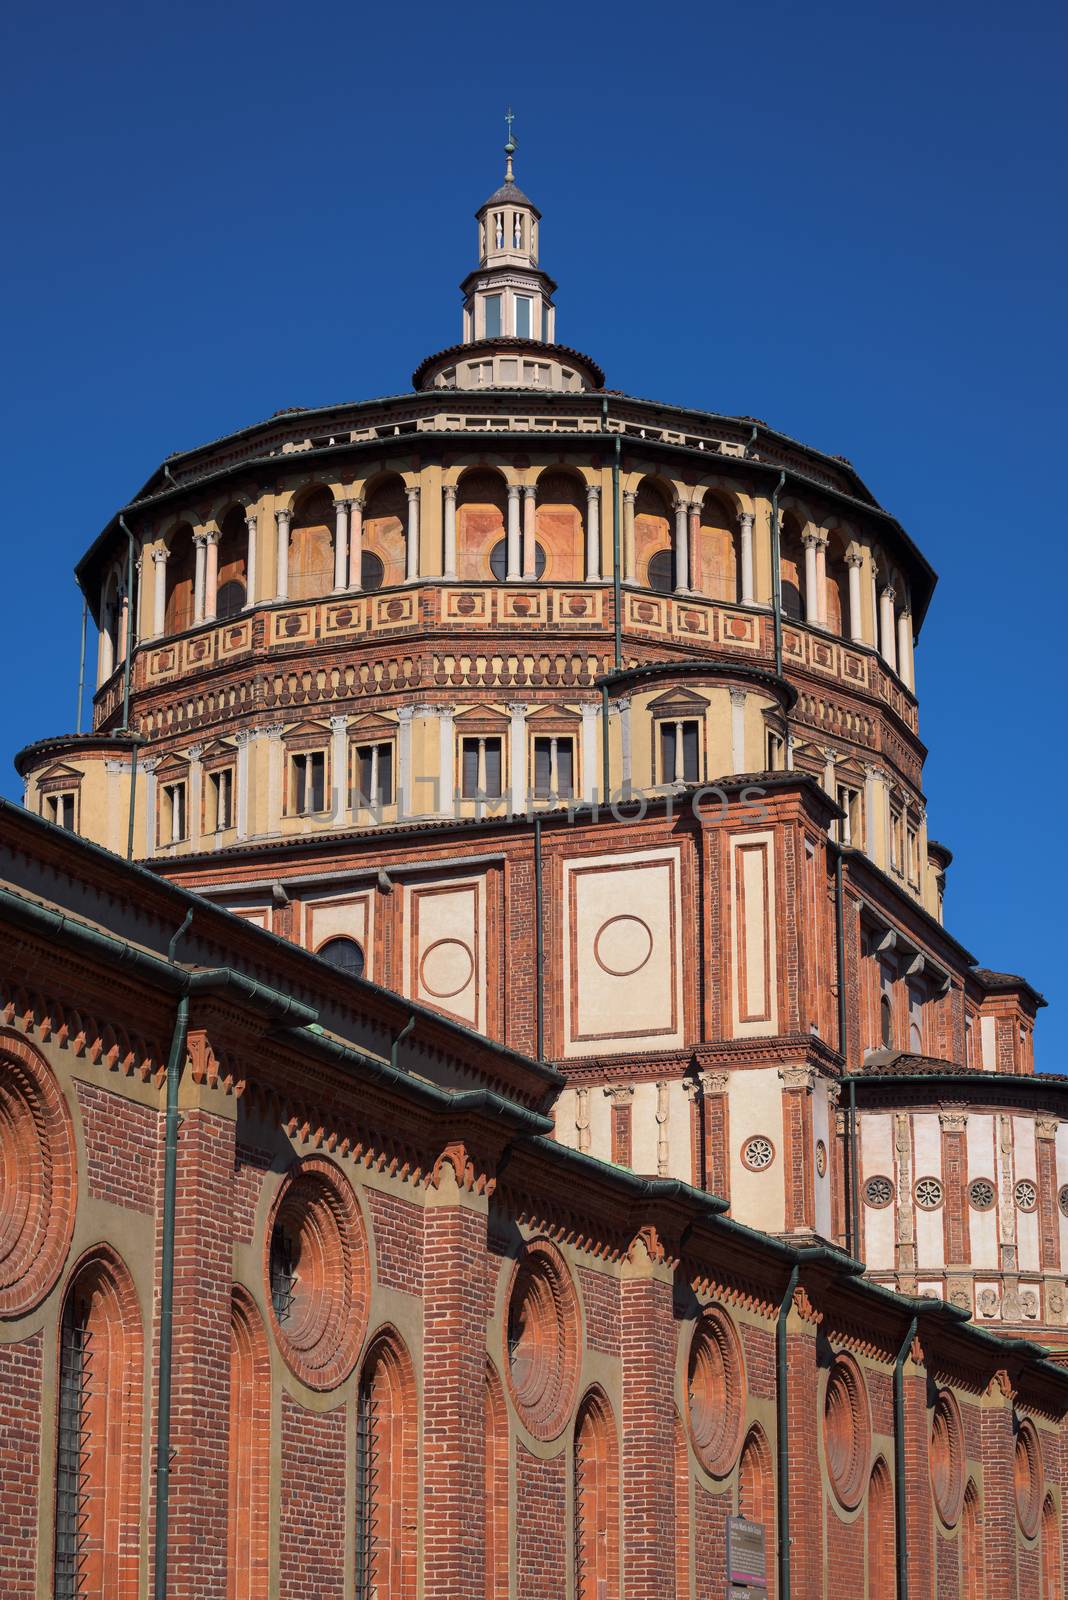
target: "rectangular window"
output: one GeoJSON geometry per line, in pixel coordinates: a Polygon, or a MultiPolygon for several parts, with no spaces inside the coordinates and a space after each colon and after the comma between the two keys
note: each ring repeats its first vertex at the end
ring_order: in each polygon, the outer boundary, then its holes
{"type": "Polygon", "coordinates": [[[48,820],[60,827],[73,831],[74,825],[75,798],[72,792],[46,795],[44,814],[48,820]]]}
{"type": "Polygon", "coordinates": [[[899,874],[904,870],[904,822],[902,813],[891,809],[890,818],[890,863],[892,871],[899,874]]]}
{"type": "Polygon", "coordinates": [[[516,295],[515,300],[515,308],[516,336],[520,338],[530,338],[532,331],[532,297],[516,295]]]}
{"type": "Polygon", "coordinates": [[[293,814],[308,815],[325,811],[325,789],[326,757],[323,751],[295,753],[291,758],[293,814]]]}
{"type": "Polygon", "coordinates": [[[393,802],[393,745],[391,740],[377,743],[356,746],[357,805],[374,810],[393,802]]]}
{"type": "Polygon", "coordinates": [[[161,820],[161,844],[171,844],[184,840],[186,836],[186,785],[184,781],[163,785],[162,793],[161,820]]]}
{"type": "Polygon", "coordinates": [[[845,814],[835,825],[835,836],[838,842],[844,845],[861,848],[863,844],[863,799],[861,791],[848,785],[839,784],[836,788],[836,802],[845,814]]]}
{"type": "Polygon", "coordinates": [[[773,730],[769,729],[766,734],[766,771],[782,771],[784,742],[781,736],[773,730]]]}
{"type": "Polygon", "coordinates": [[[573,742],[570,737],[535,737],[534,744],[534,792],[536,798],[572,798],[574,791],[574,757],[573,742]]]}
{"type": "Polygon", "coordinates": [[[918,863],[918,840],[916,830],[908,828],[906,834],[906,869],[908,881],[915,886],[919,880],[918,863]]]}
{"type": "Polygon", "coordinates": [[[463,798],[499,798],[502,793],[502,741],[499,737],[463,737],[461,748],[461,792],[463,798]]]}
{"type": "Polygon", "coordinates": [[[225,768],[208,774],[207,797],[207,814],[205,820],[206,832],[223,831],[233,826],[233,790],[234,776],[232,768],[225,768]]]}
{"type": "Polygon", "coordinates": [[[496,338],[501,336],[502,328],[501,303],[502,299],[500,294],[484,296],[484,311],[485,325],[484,338],[496,338]]]}
{"type": "Polygon", "coordinates": [[[698,721],[688,719],[680,721],[665,721],[660,724],[660,779],[662,783],[684,782],[688,783],[700,781],[700,729],[698,721]]]}

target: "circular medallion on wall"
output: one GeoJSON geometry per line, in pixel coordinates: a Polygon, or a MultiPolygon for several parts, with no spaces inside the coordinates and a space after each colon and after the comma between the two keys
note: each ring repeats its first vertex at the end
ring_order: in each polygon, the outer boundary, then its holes
{"type": "Polygon", "coordinates": [[[821,1139],[817,1139],[815,1149],[815,1165],[817,1175],[821,1178],[825,1177],[827,1169],[827,1148],[825,1142],[821,1139]]]}
{"type": "Polygon", "coordinates": [[[740,1343],[733,1324],[723,1308],[712,1306],[704,1309],[695,1327],[690,1347],[688,1367],[688,1405],[690,1429],[695,1451],[704,1468],[713,1476],[724,1476],[733,1469],[739,1452],[745,1409],[745,1374],[740,1343]]]}
{"type": "Polygon", "coordinates": [[[955,1397],[949,1390],[941,1390],[934,1409],[929,1450],[930,1478],[935,1505],[944,1524],[948,1527],[954,1527],[962,1510],[965,1485],[965,1454],[962,1419],[955,1397]]]}
{"type": "Polygon", "coordinates": [[[768,1136],[756,1135],[746,1141],[742,1148],[742,1161],[750,1171],[764,1171],[773,1164],[775,1157],[775,1148],[768,1136]]]}
{"type": "Polygon", "coordinates": [[[619,914],[603,923],[595,936],[594,945],[594,956],[602,970],[614,977],[628,977],[639,971],[647,964],[653,949],[653,934],[647,923],[637,915],[619,914]]]}
{"type": "Polygon", "coordinates": [[[443,1000],[453,998],[467,988],[474,973],[474,960],[470,948],[462,941],[453,937],[446,937],[433,942],[422,955],[419,967],[420,982],[423,989],[436,999],[443,1000]]]}
{"type": "Polygon", "coordinates": [[[916,1203],[922,1210],[935,1210],[943,1204],[944,1192],[941,1181],[934,1177],[926,1176],[918,1179],[915,1184],[914,1193],[916,1203]]]}
{"type": "Polygon", "coordinates": [[[1014,1456],[1014,1478],[1016,1510],[1022,1532],[1029,1538],[1037,1534],[1042,1505],[1043,1469],[1041,1442],[1033,1422],[1025,1417],[1017,1426],[1014,1456]]]}
{"type": "Polygon", "coordinates": [[[1037,1203],[1037,1186],[1031,1179],[1023,1179],[1016,1184],[1014,1192],[1015,1202],[1019,1209],[1027,1212],[1035,1210],[1037,1203]]]}
{"type": "Polygon", "coordinates": [[[352,1187],[333,1163],[321,1157],[310,1157],[291,1170],[279,1189],[267,1224],[264,1267],[273,1327],[280,1350],[295,1375],[312,1388],[328,1389],[342,1382],[354,1366],[364,1334],[369,1298],[369,1264],[365,1230],[352,1187]]]}
{"type": "Polygon", "coordinates": [[[580,1333],[578,1302],[568,1269],[560,1252],[549,1240],[537,1239],[527,1244],[515,1265],[508,1291],[505,1336],[505,1370],[516,1408],[530,1433],[543,1441],[558,1437],[572,1410],[577,1382],[580,1333]]]}
{"type": "Polygon", "coordinates": [[[32,1310],[52,1287],[63,1266],[72,1238],[76,1205],[76,1156],[72,1123],[64,1097],[44,1057],[17,1034],[2,1031],[0,1035],[0,1317],[13,1318],[32,1310]]]}
{"type": "Polygon", "coordinates": [[[1061,1187],[1058,1193],[1058,1205],[1062,1215],[1068,1217],[1068,1184],[1061,1187]]]}
{"type": "Polygon", "coordinates": [[[977,1210],[988,1210],[993,1207],[996,1197],[996,1188],[993,1180],[985,1178],[977,1178],[970,1183],[968,1191],[969,1200],[972,1207],[977,1210]]]}
{"type": "Polygon", "coordinates": [[[890,1205],[894,1197],[894,1186],[890,1178],[884,1175],[874,1175],[866,1181],[864,1188],[864,1195],[866,1203],[873,1208],[880,1209],[890,1205]]]}
{"type": "Polygon", "coordinates": [[[838,1354],[828,1372],[824,1399],[823,1440],[828,1473],[836,1496],[846,1509],[852,1510],[859,1504],[866,1486],[871,1446],[871,1418],[866,1386],[860,1368],[850,1355],[838,1354]]]}

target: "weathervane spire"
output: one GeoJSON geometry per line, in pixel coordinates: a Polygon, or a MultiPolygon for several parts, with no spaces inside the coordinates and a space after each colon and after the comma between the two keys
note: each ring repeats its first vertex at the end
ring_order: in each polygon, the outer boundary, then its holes
{"type": "Polygon", "coordinates": [[[513,136],[512,125],[514,121],[514,116],[511,106],[509,106],[505,117],[508,131],[508,136],[504,149],[506,156],[505,182],[514,182],[513,163],[513,158],[516,148],[516,143],[513,136]]]}

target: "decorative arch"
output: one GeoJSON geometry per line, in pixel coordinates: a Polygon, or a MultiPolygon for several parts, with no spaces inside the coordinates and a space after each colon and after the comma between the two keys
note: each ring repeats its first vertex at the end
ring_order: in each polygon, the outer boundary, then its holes
{"type": "Polygon", "coordinates": [[[231,1375],[230,1396],[227,1600],[266,1600],[269,1584],[271,1379],[269,1353],[263,1323],[250,1293],[239,1285],[233,1290],[231,1314],[231,1375]]]}
{"type": "Polygon", "coordinates": [[[139,1585],[141,1502],[142,1401],[144,1360],[142,1319],[133,1282],[122,1259],[104,1243],[84,1254],[73,1269],[64,1296],[60,1325],[53,1588],[56,1596],[100,1595],[112,1600],[137,1600],[139,1585]]]}
{"type": "Polygon", "coordinates": [[[598,1387],[588,1391],[579,1408],[575,1429],[574,1456],[574,1543],[576,1600],[601,1600],[602,1595],[620,1595],[620,1493],[618,1443],[614,1416],[606,1396],[598,1387]]]}
{"type": "Polygon", "coordinates": [[[571,469],[553,465],[544,469],[538,478],[535,517],[535,541],[545,551],[547,576],[557,582],[578,582],[585,576],[585,544],[587,521],[587,482],[580,474],[571,469]]]}
{"type": "Polygon", "coordinates": [[[216,616],[221,621],[237,615],[245,606],[247,599],[247,569],[248,531],[245,506],[232,505],[225,513],[219,523],[219,540],[217,557],[216,616]]]}
{"type": "Polygon", "coordinates": [[[409,1353],[394,1328],[382,1328],[374,1338],[363,1363],[357,1393],[356,1474],[356,1600],[415,1593],[418,1513],[418,1418],[414,1375],[409,1353]]]}
{"type": "Polygon", "coordinates": [[[507,1407],[501,1381],[491,1361],[487,1358],[485,1374],[485,1450],[484,1507],[485,1600],[508,1600],[510,1591],[509,1532],[509,1428],[507,1407]]]}
{"type": "Polygon", "coordinates": [[[634,506],[635,571],[638,583],[646,587],[667,591],[675,588],[673,537],[674,519],[670,491],[660,480],[646,476],[638,484],[634,506]]]}
{"type": "Polygon", "coordinates": [[[504,475],[495,468],[480,465],[466,468],[457,481],[457,573],[461,580],[481,582],[491,581],[495,575],[491,567],[491,556],[507,535],[507,485],[504,475]]]}
{"type": "Polygon", "coordinates": [[[372,589],[403,583],[406,570],[406,534],[408,505],[404,480],[399,474],[390,472],[371,478],[365,486],[362,525],[362,559],[361,588],[372,589]]]}
{"type": "Polygon", "coordinates": [[[974,1479],[968,1482],[964,1497],[961,1527],[961,1566],[962,1592],[970,1600],[985,1600],[985,1568],[979,1495],[974,1479]]]}
{"type": "Polygon", "coordinates": [[[896,1588],[894,1508],[892,1480],[885,1458],[881,1457],[876,1461],[869,1480],[867,1503],[867,1534],[868,1600],[895,1600],[896,1588]]]}
{"type": "Polygon", "coordinates": [[[719,492],[710,489],[705,492],[701,508],[696,550],[693,554],[695,570],[691,575],[691,583],[697,592],[723,602],[734,604],[741,599],[741,555],[739,522],[734,509],[719,492]]]}
{"type": "Polygon", "coordinates": [[[784,616],[797,621],[803,621],[806,615],[805,559],[802,524],[794,512],[787,511],[781,515],[780,540],[780,587],[782,611],[784,616]]]}
{"type": "MultiPolygon", "coordinates": [[[[770,1531],[775,1519],[774,1480],[771,1453],[766,1436],[759,1424],[754,1424],[747,1433],[739,1459],[738,1478],[738,1500],[739,1514],[750,1520],[763,1523],[770,1531]]],[[[769,1549],[774,1542],[769,1538],[769,1549]]]]}
{"type": "Polygon", "coordinates": [[[43,1056],[17,1033],[5,1031],[0,1034],[0,1230],[0,1318],[18,1317],[33,1309],[52,1288],[62,1270],[73,1234],[77,1197],[77,1163],[72,1120],[58,1083],[43,1056]]]}
{"type": "Polygon", "coordinates": [[[171,634],[180,632],[192,626],[194,621],[195,549],[193,529],[189,522],[180,522],[172,530],[168,539],[169,556],[166,565],[165,633],[171,634]]]}
{"type": "Polygon", "coordinates": [[[295,498],[289,533],[289,598],[296,600],[317,597],[329,593],[333,587],[335,519],[334,498],[330,489],[322,484],[305,489],[295,498]]]}
{"type": "Polygon", "coordinates": [[[1061,1546],[1060,1520],[1052,1494],[1047,1494],[1043,1507],[1041,1525],[1041,1600],[1063,1600],[1063,1554],[1061,1546]]]}

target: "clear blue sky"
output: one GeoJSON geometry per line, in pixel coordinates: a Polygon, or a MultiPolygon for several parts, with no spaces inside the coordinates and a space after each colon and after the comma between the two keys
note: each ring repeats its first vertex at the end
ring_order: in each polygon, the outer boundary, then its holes
{"type": "Polygon", "coordinates": [[[420,357],[459,338],[459,280],[474,261],[474,209],[499,180],[505,106],[517,109],[517,178],[543,209],[542,258],[560,282],[558,335],[601,360],[614,388],[758,418],[853,461],[881,501],[901,519],[942,576],[917,654],[931,832],[954,850],[946,924],[983,963],[1025,973],[1052,1001],[1039,1026],[1039,1068],[1068,1067],[1068,997],[1061,932],[1065,913],[1063,575],[1065,386],[1065,8],[1055,4],[575,5],[294,5],[72,6],[45,7],[9,7],[6,21],[4,298],[7,602],[0,646],[7,698],[2,787],[19,793],[6,754],[32,738],[74,726],[80,602],[69,574],[77,556],[161,458],[286,407],[404,391],[420,357]]]}

